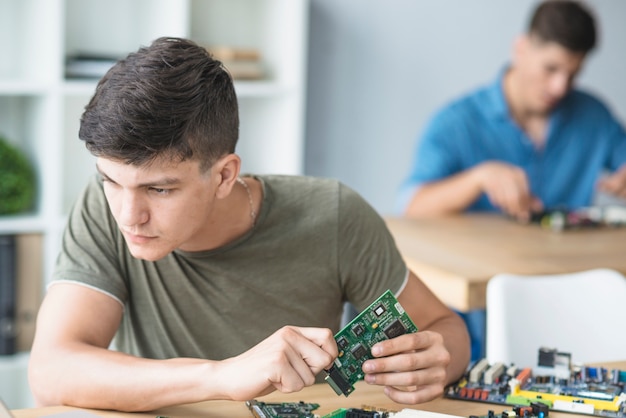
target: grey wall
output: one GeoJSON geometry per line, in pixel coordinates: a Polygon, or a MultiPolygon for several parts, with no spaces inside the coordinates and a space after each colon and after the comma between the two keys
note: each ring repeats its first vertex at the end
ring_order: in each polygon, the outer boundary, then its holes
{"type": "MultiPolygon", "coordinates": [[[[475,87],[491,81],[509,58],[513,39],[524,29],[535,0],[470,0],[311,0],[305,169],[307,174],[338,178],[361,193],[382,214],[392,213],[398,186],[408,172],[418,135],[431,114],[446,102],[475,87]]],[[[596,12],[600,25],[600,46],[587,61],[578,83],[602,96],[622,121],[626,121],[626,0],[596,0],[588,2],[596,12]]]]}

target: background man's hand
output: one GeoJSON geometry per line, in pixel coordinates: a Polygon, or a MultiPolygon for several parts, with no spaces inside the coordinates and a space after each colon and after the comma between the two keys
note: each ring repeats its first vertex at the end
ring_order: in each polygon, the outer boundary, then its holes
{"type": "Polygon", "coordinates": [[[621,198],[626,198],[626,165],[623,165],[616,171],[607,177],[603,178],[598,181],[598,190],[608,193],[621,198]]]}
{"type": "Polygon", "coordinates": [[[493,205],[500,208],[505,213],[523,221],[528,221],[532,213],[541,211],[544,208],[542,202],[536,197],[531,194],[527,177],[525,172],[520,168],[510,164],[497,161],[488,161],[476,167],[481,188],[485,193],[493,205]]]}

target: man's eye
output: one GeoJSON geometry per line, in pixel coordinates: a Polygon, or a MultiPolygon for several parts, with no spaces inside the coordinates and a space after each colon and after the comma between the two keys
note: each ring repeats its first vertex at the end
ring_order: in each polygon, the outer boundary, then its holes
{"type": "Polygon", "coordinates": [[[116,183],[105,177],[101,177],[100,180],[104,186],[111,187],[117,186],[117,183],[116,183]]]}
{"type": "Polygon", "coordinates": [[[98,173],[97,176],[98,180],[102,183],[105,183],[110,182],[108,178],[98,173]]]}
{"type": "Polygon", "coordinates": [[[170,189],[158,188],[151,188],[150,190],[157,194],[164,195],[168,194],[170,191],[170,189]]]}
{"type": "Polygon", "coordinates": [[[557,72],[558,68],[555,66],[546,66],[546,71],[551,74],[557,72]]]}

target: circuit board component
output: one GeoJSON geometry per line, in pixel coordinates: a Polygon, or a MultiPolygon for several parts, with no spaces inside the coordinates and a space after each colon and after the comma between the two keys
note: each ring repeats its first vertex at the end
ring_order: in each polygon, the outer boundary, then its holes
{"type": "MultiPolygon", "coordinates": [[[[399,411],[392,411],[364,405],[360,408],[340,408],[320,417],[321,416],[311,413],[320,406],[315,403],[306,403],[302,401],[295,403],[270,403],[254,400],[250,400],[245,403],[255,418],[467,418],[465,417],[406,408],[399,411]]],[[[521,417],[505,417],[495,416],[492,411],[489,411],[489,416],[469,418],[548,418],[543,416],[521,417]]]]}
{"type": "Polygon", "coordinates": [[[626,370],[608,369],[594,366],[576,365],[571,362],[571,354],[560,352],[553,348],[540,348],[538,354],[538,363],[536,367],[518,367],[512,364],[507,366],[502,363],[489,364],[487,359],[481,359],[472,366],[459,381],[449,387],[445,395],[449,398],[521,407],[522,415],[547,415],[547,411],[551,410],[590,415],[605,418],[626,418],[626,370]]]}
{"type": "Polygon", "coordinates": [[[363,407],[361,408],[341,408],[334,411],[329,414],[323,416],[320,418],[389,418],[393,417],[398,414],[392,411],[383,410],[379,410],[373,407],[363,407]]]}
{"type": "Polygon", "coordinates": [[[268,403],[255,400],[246,401],[246,405],[255,418],[315,418],[318,416],[311,412],[320,407],[319,404],[313,403],[306,403],[302,401],[298,402],[284,403],[268,403]]]}
{"type": "Polygon", "coordinates": [[[509,410],[505,410],[498,414],[491,410],[489,410],[487,415],[476,416],[471,414],[468,418],[547,418],[549,415],[549,408],[545,404],[539,403],[532,403],[528,406],[516,406],[509,410]]]}
{"type": "Polygon", "coordinates": [[[386,411],[378,411],[374,409],[347,408],[346,408],[341,408],[336,410],[329,414],[323,416],[322,418],[388,418],[394,415],[386,411]]]}
{"type": "Polygon", "coordinates": [[[354,389],[353,384],[363,378],[362,363],[371,358],[371,347],[379,341],[394,338],[403,334],[417,332],[418,329],[392,293],[388,290],[334,336],[339,350],[339,355],[330,369],[326,370],[327,375],[325,379],[337,394],[348,396],[354,389]]]}
{"type": "MultiPolygon", "coordinates": [[[[361,409],[357,408],[341,408],[321,417],[322,418],[467,418],[465,417],[445,414],[413,409],[406,408],[399,411],[378,410],[377,408],[365,407],[361,409]]],[[[481,418],[509,418],[509,417],[489,416],[490,417],[479,417],[481,418]]],[[[523,418],[521,417],[510,417],[511,418],[523,418]]],[[[535,418],[545,418],[543,417],[532,417],[535,418]]],[[[529,418],[531,417],[522,417],[524,418],[529,418]]]]}

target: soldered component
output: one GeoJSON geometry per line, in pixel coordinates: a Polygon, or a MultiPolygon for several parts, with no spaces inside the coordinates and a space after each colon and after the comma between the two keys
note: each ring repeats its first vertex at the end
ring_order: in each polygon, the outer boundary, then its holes
{"type": "Polygon", "coordinates": [[[268,403],[255,400],[246,401],[246,405],[255,418],[313,418],[317,416],[311,411],[313,411],[320,407],[318,403],[306,403],[302,401],[294,403],[268,403]]]}
{"type": "Polygon", "coordinates": [[[334,411],[330,414],[324,416],[321,418],[388,418],[393,415],[385,411],[380,411],[372,409],[350,408],[342,408],[334,411]]]}
{"type": "Polygon", "coordinates": [[[494,383],[505,371],[505,365],[501,362],[497,362],[488,368],[484,373],[483,380],[486,384],[490,385],[494,383]]]}
{"type": "Polygon", "coordinates": [[[479,381],[482,377],[484,372],[489,366],[488,360],[485,358],[483,358],[474,365],[471,369],[469,375],[469,381],[473,383],[475,383],[479,381]]]}
{"type": "Polygon", "coordinates": [[[491,418],[504,418],[532,416],[545,417],[549,410],[562,411],[595,416],[603,418],[626,418],[626,370],[609,369],[592,365],[584,365],[573,363],[571,354],[561,352],[553,348],[541,347],[539,351],[537,367],[521,367],[514,365],[505,365],[499,361],[489,366],[488,360],[484,358],[474,364],[457,383],[449,386],[445,396],[449,398],[505,405],[513,405],[515,409],[491,418]]]}
{"type": "Polygon", "coordinates": [[[403,324],[399,319],[397,319],[387,326],[385,328],[383,331],[387,338],[391,339],[404,334],[406,333],[406,329],[403,324]]]}

